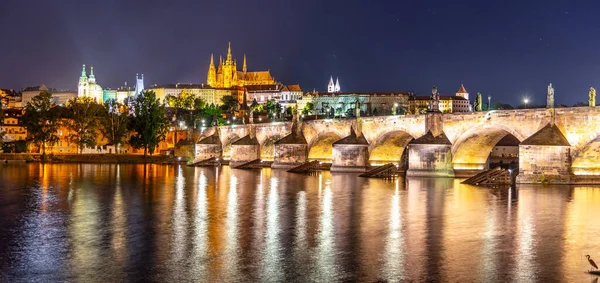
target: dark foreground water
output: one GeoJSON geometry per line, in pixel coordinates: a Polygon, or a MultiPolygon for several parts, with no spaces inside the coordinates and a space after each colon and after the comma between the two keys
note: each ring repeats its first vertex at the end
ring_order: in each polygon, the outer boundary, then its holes
{"type": "Polygon", "coordinates": [[[224,168],[192,168],[183,166],[139,165],[0,165],[0,282],[36,281],[109,282],[134,281],[186,282],[273,282],[400,281],[483,282],[504,281],[527,282],[592,282],[597,278],[583,272],[589,268],[583,255],[590,254],[600,263],[600,188],[579,186],[519,186],[517,190],[480,188],[463,185],[453,179],[413,179],[393,181],[360,178],[352,174],[331,174],[327,172],[314,176],[291,174],[277,170],[247,171],[224,168]]]}

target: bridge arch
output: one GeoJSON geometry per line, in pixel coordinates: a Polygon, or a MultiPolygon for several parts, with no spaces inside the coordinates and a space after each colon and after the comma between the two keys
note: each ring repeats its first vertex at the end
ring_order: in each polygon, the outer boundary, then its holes
{"type": "Polygon", "coordinates": [[[382,134],[369,146],[370,156],[369,160],[372,165],[376,165],[390,163],[402,164],[402,157],[407,145],[414,137],[410,134],[401,130],[395,130],[397,131],[392,131],[382,134]]]}
{"type": "Polygon", "coordinates": [[[486,168],[487,161],[492,150],[501,139],[510,134],[516,138],[521,142],[526,138],[518,132],[513,129],[500,124],[482,124],[472,128],[461,134],[452,146],[453,162],[453,166],[455,170],[481,170],[486,168]]]}
{"type": "Polygon", "coordinates": [[[321,133],[314,138],[310,144],[309,148],[308,159],[311,160],[318,160],[326,162],[331,162],[333,154],[333,143],[343,138],[338,134],[334,132],[325,132],[321,133]]]}
{"type": "Polygon", "coordinates": [[[571,169],[574,175],[600,175],[600,165],[597,160],[600,160],[600,135],[599,135],[593,139],[586,144],[582,149],[575,153],[572,159],[571,169]]]}

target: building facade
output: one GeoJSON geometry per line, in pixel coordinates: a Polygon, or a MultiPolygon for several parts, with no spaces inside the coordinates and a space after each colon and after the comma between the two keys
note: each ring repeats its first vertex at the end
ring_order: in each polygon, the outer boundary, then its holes
{"type": "MultiPolygon", "coordinates": [[[[465,112],[469,112],[472,110],[470,102],[468,99],[469,95],[462,84],[455,96],[442,95],[438,95],[439,97],[438,107],[440,112],[445,113],[465,112]]],[[[409,100],[409,111],[414,114],[426,112],[429,108],[431,101],[431,96],[411,96],[409,100]]],[[[437,92],[437,88],[434,87],[433,92],[437,92]]]]}
{"type": "Polygon", "coordinates": [[[299,110],[304,109],[308,103],[312,103],[314,109],[312,114],[323,115],[332,115],[344,117],[352,116],[356,116],[356,107],[357,103],[360,110],[360,115],[371,116],[383,115],[404,114],[408,111],[408,101],[411,93],[405,92],[343,92],[325,93],[313,92],[304,94],[297,102],[297,106],[299,110]]]}

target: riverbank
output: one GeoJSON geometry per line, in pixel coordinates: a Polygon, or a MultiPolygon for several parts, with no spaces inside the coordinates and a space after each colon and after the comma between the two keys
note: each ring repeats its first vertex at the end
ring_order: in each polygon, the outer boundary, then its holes
{"type": "Polygon", "coordinates": [[[44,159],[41,154],[21,153],[16,154],[8,153],[0,153],[0,163],[25,162],[36,162],[59,163],[111,163],[134,164],[143,163],[166,164],[186,163],[185,158],[180,158],[172,156],[160,155],[146,156],[135,154],[48,154],[44,159]]]}

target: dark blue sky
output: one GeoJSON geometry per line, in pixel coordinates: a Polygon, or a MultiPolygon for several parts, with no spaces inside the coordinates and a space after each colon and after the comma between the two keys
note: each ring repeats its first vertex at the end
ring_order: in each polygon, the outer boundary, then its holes
{"type": "Polygon", "coordinates": [[[228,40],[232,42],[233,53],[241,66],[242,54],[247,53],[249,70],[270,69],[276,79],[288,84],[299,83],[304,90],[325,90],[330,75],[339,76],[343,91],[413,91],[427,95],[432,85],[437,85],[442,93],[454,93],[463,82],[470,93],[492,94],[492,100],[517,104],[525,94],[533,98],[533,103],[544,104],[547,84],[552,82],[556,90],[556,102],[568,104],[586,100],[589,86],[600,87],[600,3],[596,1],[325,1],[318,0],[292,1],[286,0],[258,1],[135,1],[113,0],[94,1],[48,0],[2,0],[0,4],[0,33],[3,39],[0,49],[0,88],[17,88],[44,83],[48,86],[64,89],[75,89],[82,64],[93,65],[99,83],[104,87],[116,87],[127,81],[132,84],[136,73],[145,73],[146,84],[183,83],[205,82],[210,53],[225,55],[228,40]]]}

